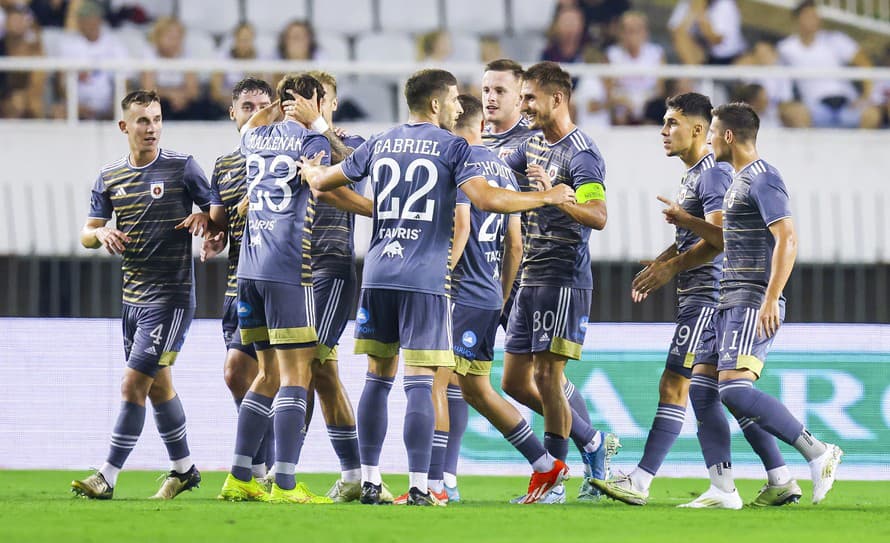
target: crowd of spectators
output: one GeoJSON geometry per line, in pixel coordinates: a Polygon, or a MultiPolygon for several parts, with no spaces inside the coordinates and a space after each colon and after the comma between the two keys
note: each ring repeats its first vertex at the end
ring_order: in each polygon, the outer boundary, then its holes
{"type": "MultiPolygon", "coordinates": [[[[506,56],[518,56],[526,61],[551,60],[566,64],[594,63],[653,68],[666,63],[754,66],[832,67],[873,65],[871,60],[855,40],[842,32],[823,29],[819,12],[813,0],[801,1],[789,16],[793,33],[768,39],[763,32],[747,33],[736,0],[679,0],[665,23],[661,17],[654,27],[645,10],[651,2],[624,0],[551,0],[538,3],[553,9],[551,23],[541,39],[529,34],[462,33],[446,27],[412,34],[416,52],[409,57],[428,64],[469,61],[484,62],[506,56]],[[536,45],[523,53],[516,53],[516,46],[536,45]]],[[[308,20],[282,20],[279,32],[261,32],[248,21],[239,22],[230,32],[211,36],[204,31],[190,28],[175,16],[177,2],[170,0],[0,0],[0,56],[21,57],[58,56],[74,60],[223,58],[228,59],[282,59],[304,61],[369,57],[324,48],[308,20]]],[[[890,121],[890,81],[851,81],[831,79],[750,78],[716,84],[693,80],[664,80],[652,75],[603,78],[584,76],[575,79],[574,114],[579,124],[600,126],[661,123],[664,97],[685,90],[712,90],[716,101],[735,99],[748,101],[759,111],[765,125],[799,127],[886,127],[890,121]]],[[[127,85],[159,89],[166,118],[177,120],[205,120],[225,117],[232,85],[247,74],[275,80],[283,74],[209,73],[161,71],[128,74],[127,85]]],[[[0,118],[64,118],[67,81],[62,73],[28,72],[0,72],[0,118]]],[[[111,73],[96,69],[77,73],[78,116],[82,119],[109,119],[113,114],[114,77],[111,73]]],[[[890,65],[890,46],[874,58],[879,65],[890,65]]],[[[367,115],[356,106],[344,108],[355,120],[367,115]]],[[[343,40],[358,49],[356,35],[343,40]]],[[[464,90],[475,91],[478,82],[467,82],[464,90]]],[[[383,50],[378,58],[389,58],[383,50]]],[[[342,102],[349,103],[348,91],[342,102]]]]}

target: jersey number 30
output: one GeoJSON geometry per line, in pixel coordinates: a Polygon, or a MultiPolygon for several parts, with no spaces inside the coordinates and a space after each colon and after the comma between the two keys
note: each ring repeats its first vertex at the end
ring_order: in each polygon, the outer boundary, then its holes
{"type": "Polygon", "coordinates": [[[382,168],[386,168],[390,170],[389,180],[377,195],[377,201],[376,210],[378,219],[402,219],[428,221],[432,221],[435,209],[435,200],[427,198],[420,202],[435,187],[438,176],[438,171],[434,163],[428,159],[422,158],[412,161],[406,169],[404,181],[412,184],[419,168],[427,171],[427,180],[423,185],[412,192],[406,199],[403,208],[400,207],[401,201],[400,197],[390,195],[402,179],[401,167],[397,161],[388,157],[383,157],[375,162],[372,169],[372,179],[376,186],[380,181],[382,168]]]}

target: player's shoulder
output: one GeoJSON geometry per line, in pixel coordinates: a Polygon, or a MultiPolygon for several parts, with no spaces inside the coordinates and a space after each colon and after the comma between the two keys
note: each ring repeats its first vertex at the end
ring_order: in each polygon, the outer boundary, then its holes
{"type": "Polygon", "coordinates": [[[497,153],[484,145],[469,145],[469,153],[470,161],[474,162],[493,161],[500,163],[502,162],[497,153]]]}
{"type": "Polygon", "coordinates": [[[576,128],[566,136],[564,140],[565,144],[570,147],[573,158],[579,155],[592,155],[602,161],[602,155],[593,139],[587,134],[579,128],[576,128]]]}
{"type": "Polygon", "coordinates": [[[354,149],[365,143],[366,139],[359,135],[350,134],[346,134],[342,139],[342,141],[346,146],[354,149]]]}
{"type": "Polygon", "coordinates": [[[159,168],[163,167],[166,168],[184,168],[188,162],[193,160],[192,155],[179,152],[167,149],[161,149],[158,157],[153,165],[159,168]]]}
{"type": "Polygon", "coordinates": [[[236,148],[228,153],[218,156],[215,161],[215,168],[217,169],[230,167],[235,164],[244,160],[244,157],[241,153],[240,148],[236,148]]]}
{"type": "Polygon", "coordinates": [[[115,160],[104,164],[100,169],[100,176],[105,177],[129,169],[129,164],[127,154],[115,160]]]}
{"type": "Polygon", "coordinates": [[[734,174],[734,172],[730,164],[726,162],[717,162],[713,154],[707,154],[701,161],[698,166],[700,173],[700,178],[702,182],[731,180],[734,174]]]}
{"type": "Polygon", "coordinates": [[[746,167],[746,173],[749,177],[751,186],[761,186],[765,185],[776,186],[780,186],[784,187],[784,181],[778,169],[760,158],[746,167]]]}

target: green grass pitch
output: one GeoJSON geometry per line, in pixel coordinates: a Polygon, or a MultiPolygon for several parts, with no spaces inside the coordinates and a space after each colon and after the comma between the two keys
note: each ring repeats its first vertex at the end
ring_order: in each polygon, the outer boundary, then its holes
{"type": "MultiPolygon", "coordinates": [[[[768,510],[746,508],[742,511],[682,510],[674,507],[707,488],[705,480],[659,478],[654,482],[650,505],[641,508],[608,501],[596,504],[578,503],[572,499],[580,481],[577,477],[568,482],[569,503],[562,506],[521,506],[504,503],[522,491],[528,480],[515,477],[460,477],[460,488],[464,502],[444,508],[372,507],[355,504],[314,506],[218,502],[215,498],[225,474],[206,471],[201,487],[170,502],[160,503],[144,499],[159,487],[158,473],[123,472],[113,501],[101,502],[73,498],[67,489],[71,479],[88,473],[59,471],[0,471],[0,543],[34,542],[215,542],[387,542],[424,543],[438,541],[459,543],[507,541],[513,543],[585,541],[615,543],[628,541],[696,543],[750,542],[828,542],[861,543],[890,541],[890,482],[839,482],[823,504],[810,505],[810,483],[801,480],[804,496],[800,504],[768,510]]],[[[312,474],[301,477],[315,492],[324,492],[337,476],[312,474]]],[[[747,502],[751,500],[762,483],[743,479],[737,486],[747,502]]],[[[387,479],[395,492],[406,484],[406,476],[391,476],[387,479]]]]}

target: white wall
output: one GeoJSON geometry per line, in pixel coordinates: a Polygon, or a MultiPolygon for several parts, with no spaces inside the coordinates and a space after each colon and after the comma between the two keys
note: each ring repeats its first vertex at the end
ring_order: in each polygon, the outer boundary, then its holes
{"type": "MultiPolygon", "coordinates": [[[[800,260],[812,262],[870,262],[890,260],[890,219],[885,218],[890,201],[886,186],[890,164],[890,131],[841,131],[765,129],[760,136],[761,156],[781,171],[790,190],[800,238],[800,260]]],[[[0,122],[0,244],[0,253],[81,254],[76,235],[89,209],[89,189],[101,165],[126,153],[126,140],[113,123],[83,123],[73,126],[50,122],[0,122]]],[[[679,160],[664,157],[658,127],[597,129],[591,132],[606,159],[609,223],[605,231],[591,235],[591,252],[595,260],[631,260],[652,257],[672,241],[672,229],[662,221],[657,194],[673,195],[683,169],[679,160]]],[[[234,148],[238,140],[232,122],[176,124],[166,123],[162,146],[195,155],[209,176],[215,157],[234,148]]],[[[367,136],[386,126],[352,126],[353,132],[367,136]]]]}

